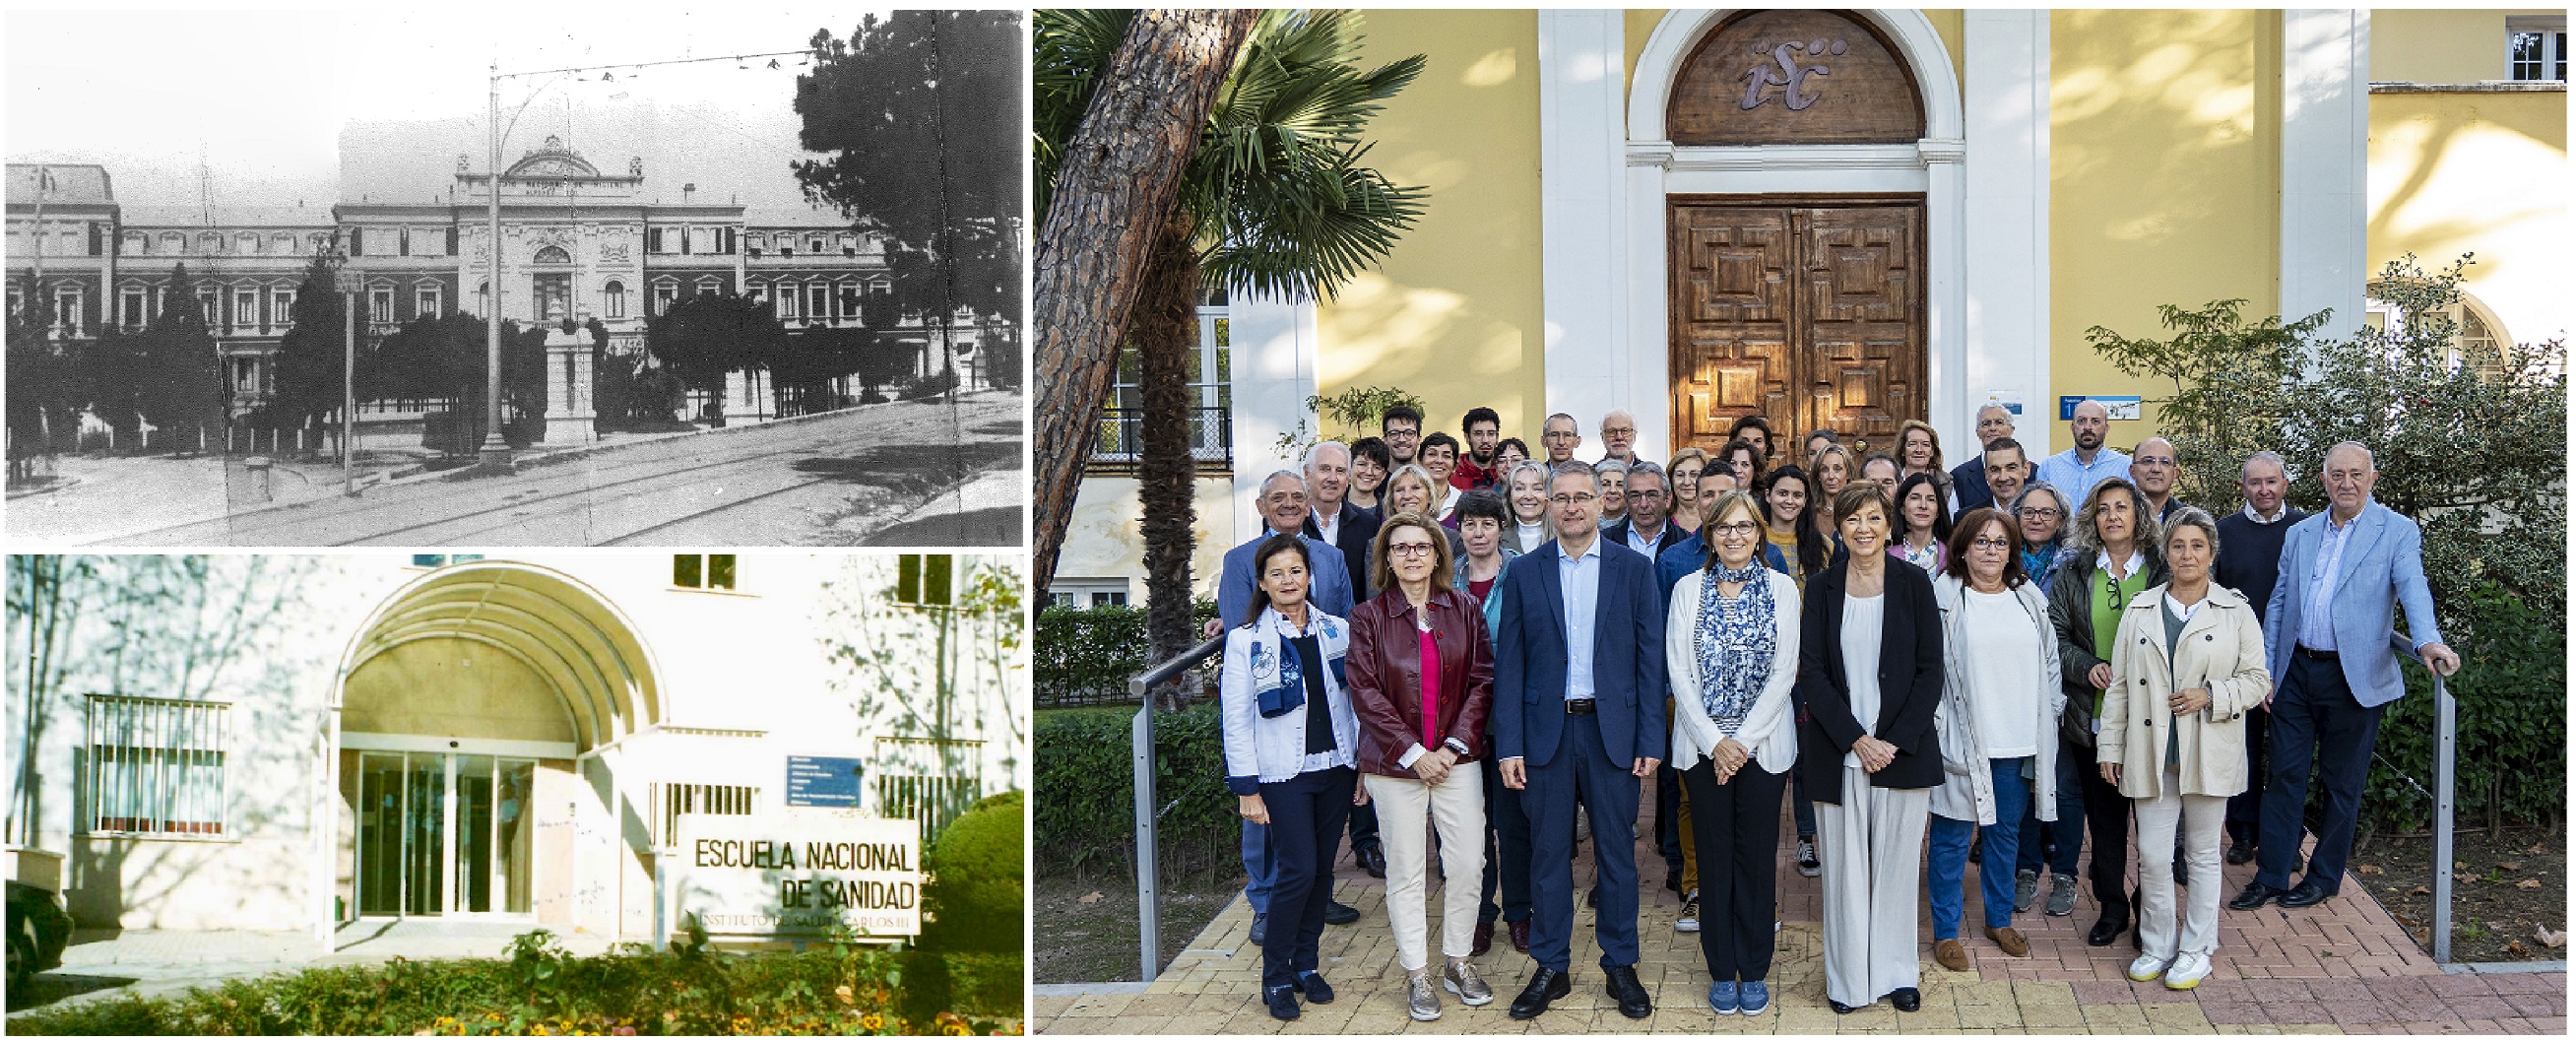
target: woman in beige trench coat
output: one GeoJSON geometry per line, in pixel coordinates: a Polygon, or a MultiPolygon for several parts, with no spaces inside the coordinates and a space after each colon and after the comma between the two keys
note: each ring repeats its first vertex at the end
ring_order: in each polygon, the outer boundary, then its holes
{"type": "Polygon", "coordinates": [[[2190,879],[2178,935],[2175,882],[2168,857],[2148,851],[2139,855],[2142,953],[2128,969],[2131,980],[2163,980],[2171,990],[2192,989],[2209,973],[2220,897],[2220,847],[2227,798],[2246,789],[2245,714],[2263,704],[2271,688],[2265,664],[2261,611],[2240,594],[2210,582],[2217,546],[2215,522],[2202,510],[2185,507],[2166,520],[2162,538],[2171,581],[2141,593],[2123,610],[2111,661],[2114,680],[2105,693],[2096,753],[2103,778],[2135,802],[2141,851],[2175,847],[2177,826],[2190,879]]]}

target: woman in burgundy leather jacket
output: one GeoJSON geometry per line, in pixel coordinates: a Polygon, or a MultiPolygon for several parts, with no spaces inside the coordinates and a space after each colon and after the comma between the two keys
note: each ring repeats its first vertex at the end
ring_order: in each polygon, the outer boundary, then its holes
{"type": "Polygon", "coordinates": [[[1470,1006],[1491,1002],[1492,993],[1470,964],[1480,891],[1468,880],[1481,876],[1485,820],[1482,773],[1473,763],[1487,752],[1482,740],[1492,695],[1492,653],[1483,615],[1473,597],[1452,588],[1449,533],[1420,513],[1397,513],[1380,528],[1375,546],[1373,583],[1386,591],[1353,610],[1346,670],[1353,708],[1360,721],[1358,766],[1370,799],[1377,805],[1388,866],[1386,901],[1400,965],[1407,972],[1409,1013],[1424,1022],[1441,1016],[1438,990],[1445,987],[1470,1006]],[[1447,964],[1436,978],[1428,967],[1426,907],[1427,821],[1438,830],[1446,879],[1441,943],[1447,964]]]}

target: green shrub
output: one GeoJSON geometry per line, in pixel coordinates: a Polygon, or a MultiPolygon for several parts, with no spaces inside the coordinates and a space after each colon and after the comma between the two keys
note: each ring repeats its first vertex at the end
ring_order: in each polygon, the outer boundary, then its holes
{"type": "MultiPolygon", "coordinates": [[[[1144,608],[1102,606],[1089,608],[1048,607],[1039,614],[1034,667],[1034,682],[1038,705],[1045,707],[1128,702],[1127,681],[1150,667],[1144,608]]],[[[1202,600],[1193,604],[1193,622],[1200,625],[1217,615],[1214,602],[1202,600]]],[[[1215,661],[1211,661],[1206,671],[1212,680],[1215,661]]]]}
{"type": "Polygon", "coordinates": [[[877,1034],[1017,1031],[1024,1015],[1023,958],[1015,954],[896,952],[844,944],[800,953],[714,954],[685,941],[660,954],[631,945],[598,957],[569,956],[542,930],[514,941],[510,960],[395,961],[381,965],[320,968],[225,983],[165,997],[115,999],[31,1012],[9,1020],[12,1033],[82,1035],[369,1035],[630,1034],[652,1035],[877,1034]]]}
{"type": "MultiPolygon", "coordinates": [[[[2566,690],[2564,609],[2537,610],[2491,582],[2443,608],[2445,633],[2465,664],[2447,683],[2457,703],[2456,814],[2462,828],[2492,817],[2503,823],[2541,823],[2564,818],[2566,753],[2565,732],[2566,690]]],[[[2431,820],[2436,776],[2437,733],[2431,677],[2420,665],[2407,664],[2408,696],[2390,707],[2382,720],[2366,806],[2386,826],[2409,832],[2423,830],[2431,820]]]]}
{"type": "Polygon", "coordinates": [[[952,822],[928,852],[926,865],[936,878],[924,895],[935,920],[924,928],[924,946],[932,949],[1019,952],[1025,948],[1025,797],[1015,790],[983,800],[952,822]]]}
{"type": "MultiPolygon", "coordinates": [[[[1134,826],[1131,712],[1041,712],[1036,728],[1036,861],[1041,872],[1128,864],[1132,859],[1134,826]]],[[[1240,830],[1235,798],[1223,785],[1225,770],[1219,707],[1213,699],[1156,717],[1156,795],[1160,802],[1158,827],[1164,865],[1182,870],[1232,865],[1240,830]]]]}

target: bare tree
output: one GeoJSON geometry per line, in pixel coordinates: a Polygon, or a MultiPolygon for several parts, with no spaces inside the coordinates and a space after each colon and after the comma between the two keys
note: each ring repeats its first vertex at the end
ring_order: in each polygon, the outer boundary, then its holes
{"type": "Polygon", "coordinates": [[[1141,11],[1133,18],[1067,149],[1044,212],[1034,252],[1032,328],[1037,375],[1034,588],[1042,591],[1051,582],[1094,426],[1153,248],[1177,198],[1183,173],[1204,121],[1258,14],[1255,10],[1141,11]]]}

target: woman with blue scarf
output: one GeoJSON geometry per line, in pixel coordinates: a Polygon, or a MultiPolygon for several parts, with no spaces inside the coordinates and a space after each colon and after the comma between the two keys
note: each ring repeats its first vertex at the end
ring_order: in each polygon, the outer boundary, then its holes
{"type": "Polygon", "coordinates": [[[1307,600],[1312,564],[1304,539],[1292,534],[1272,536],[1255,550],[1252,568],[1259,584],[1246,619],[1228,631],[1220,690],[1228,788],[1239,797],[1239,812],[1249,822],[1270,827],[1268,846],[1274,865],[1262,973],[1264,1002],[1274,1019],[1300,1018],[1299,995],[1316,1004],[1331,1003],[1335,994],[1318,971],[1320,939],[1332,890],[1331,859],[1355,797],[1358,720],[1343,684],[1349,633],[1343,621],[1314,608],[1307,600]]]}
{"type": "Polygon", "coordinates": [[[1700,944],[1713,980],[1707,1000],[1720,1015],[1764,1013],[1771,1003],[1766,981],[1775,944],[1775,872],[1782,798],[1798,748],[1790,707],[1798,671],[1801,610],[1797,583],[1762,563],[1765,535],[1761,504],[1747,492],[1727,492],[1713,502],[1700,535],[1712,551],[1705,565],[1682,576],[1670,593],[1665,644],[1674,705],[1670,763],[1686,789],[1700,876],[1700,944]]]}

